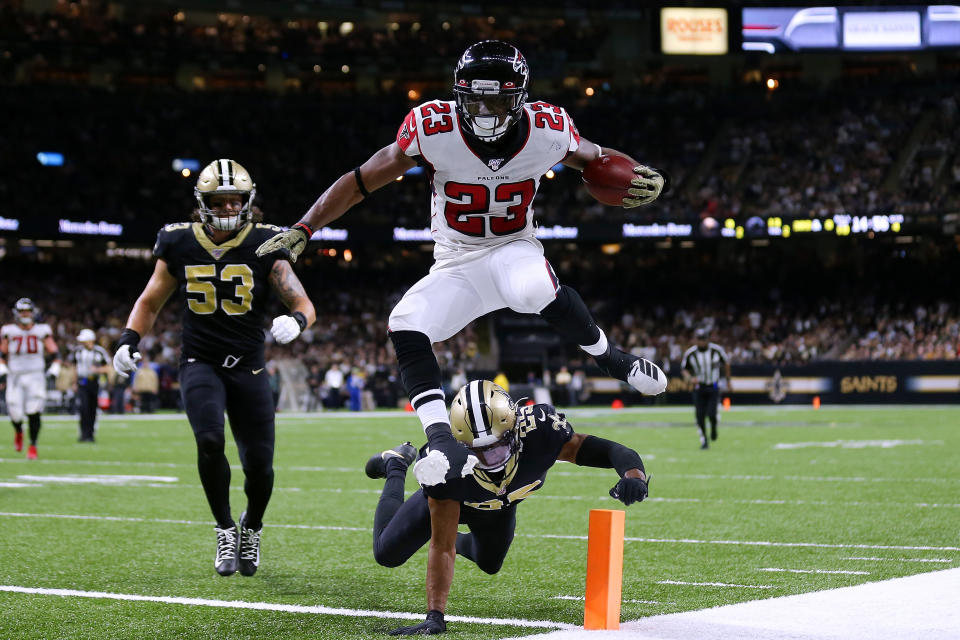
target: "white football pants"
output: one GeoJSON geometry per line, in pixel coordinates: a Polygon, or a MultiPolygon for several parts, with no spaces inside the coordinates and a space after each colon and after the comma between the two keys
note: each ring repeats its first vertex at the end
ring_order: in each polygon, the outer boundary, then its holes
{"type": "Polygon", "coordinates": [[[35,372],[16,374],[9,374],[7,380],[6,399],[8,415],[13,422],[22,422],[25,415],[42,412],[46,391],[46,383],[44,371],[35,372]]]}
{"type": "Polygon", "coordinates": [[[485,314],[506,307],[521,313],[538,313],[555,299],[560,286],[554,271],[544,256],[542,246],[536,241],[519,240],[488,250],[479,250],[477,259],[465,261],[461,258],[452,264],[436,263],[430,273],[410,288],[389,315],[389,331],[411,330],[426,334],[432,343],[444,341],[457,333],[472,321],[485,314]]]}

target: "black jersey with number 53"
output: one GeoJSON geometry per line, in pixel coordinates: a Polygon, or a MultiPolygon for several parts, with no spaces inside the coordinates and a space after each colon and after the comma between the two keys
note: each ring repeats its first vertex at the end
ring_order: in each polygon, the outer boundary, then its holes
{"type": "Polygon", "coordinates": [[[177,281],[183,305],[182,322],[182,362],[191,359],[223,366],[260,367],[264,366],[264,317],[269,291],[268,278],[277,256],[256,257],[255,251],[258,245],[283,229],[272,225],[248,224],[237,235],[225,242],[216,245],[205,232],[201,223],[176,223],[167,225],[159,231],[153,254],[166,262],[169,271],[177,281]]]}

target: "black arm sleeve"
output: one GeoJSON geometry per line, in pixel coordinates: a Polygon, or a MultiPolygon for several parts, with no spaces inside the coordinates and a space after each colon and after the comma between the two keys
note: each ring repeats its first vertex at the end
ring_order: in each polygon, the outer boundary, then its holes
{"type": "Polygon", "coordinates": [[[587,435],[580,447],[576,457],[576,464],[580,466],[586,466],[602,468],[614,468],[622,478],[629,469],[636,468],[645,473],[644,466],[640,456],[633,450],[618,443],[594,436],[587,435]]]}

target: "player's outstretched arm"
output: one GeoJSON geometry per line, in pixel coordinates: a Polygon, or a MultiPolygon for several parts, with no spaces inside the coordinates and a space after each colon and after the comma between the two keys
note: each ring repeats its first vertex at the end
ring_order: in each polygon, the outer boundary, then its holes
{"type": "Polygon", "coordinates": [[[575,432],[570,440],[565,444],[558,455],[557,459],[583,466],[602,468],[614,468],[621,477],[617,484],[609,492],[611,496],[627,505],[641,501],[647,497],[650,478],[646,475],[642,460],[637,452],[619,443],[594,436],[575,432]]]}
{"type": "Polygon", "coordinates": [[[303,250],[315,230],[324,227],[344,214],[347,210],[361,201],[370,193],[390,183],[415,165],[415,161],[406,155],[397,143],[393,142],[378,151],[359,167],[344,174],[327,189],[310,208],[305,216],[289,230],[281,233],[261,244],[257,251],[258,256],[287,251],[289,259],[294,262],[303,250]]]}
{"type": "Polygon", "coordinates": [[[135,303],[118,343],[117,351],[114,356],[114,368],[120,375],[125,377],[137,367],[136,363],[141,357],[138,348],[140,338],[151,330],[161,309],[177,287],[177,281],[168,270],[166,262],[162,259],[158,259],[153,273],[145,288],[135,303]]]}
{"type": "Polygon", "coordinates": [[[440,500],[428,498],[431,520],[431,537],[428,554],[426,586],[428,613],[424,622],[417,625],[402,627],[391,631],[389,635],[432,635],[446,632],[444,616],[447,600],[453,577],[456,554],[456,541],[460,510],[460,503],[454,500],[440,500]]]}
{"type": "Polygon", "coordinates": [[[291,313],[274,318],[271,330],[274,339],[282,345],[291,342],[306,328],[315,322],[316,316],[314,307],[307,295],[301,282],[288,262],[281,260],[276,260],[268,278],[271,287],[291,313]]]}

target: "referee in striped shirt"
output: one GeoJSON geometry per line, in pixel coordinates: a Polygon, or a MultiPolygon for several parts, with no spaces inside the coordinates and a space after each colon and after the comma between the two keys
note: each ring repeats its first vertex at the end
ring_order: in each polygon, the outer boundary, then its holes
{"type": "Polygon", "coordinates": [[[79,442],[94,442],[94,429],[96,417],[100,375],[108,373],[110,369],[111,358],[105,349],[95,344],[96,334],[92,329],[83,329],[76,338],[80,346],[72,355],[77,367],[77,396],[79,405],[80,421],[80,431],[79,442]]]}
{"type": "Polygon", "coordinates": [[[684,380],[693,380],[695,387],[693,394],[696,420],[700,433],[701,449],[709,448],[706,432],[706,420],[710,419],[710,440],[717,440],[717,408],[719,397],[719,381],[722,365],[728,391],[732,391],[730,366],[728,356],[720,346],[709,341],[709,331],[705,328],[700,328],[695,331],[696,344],[688,349],[684,354],[681,363],[682,373],[684,380]]]}

